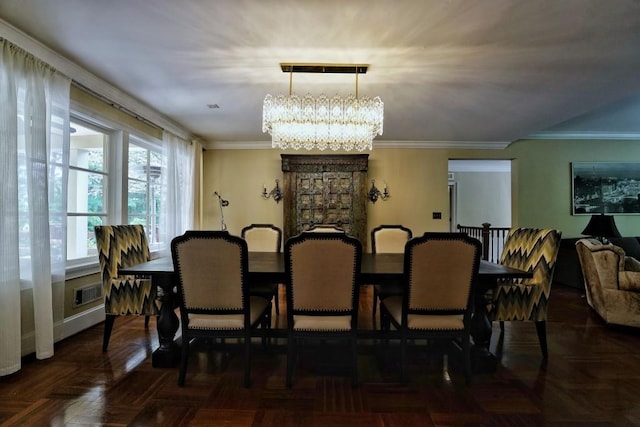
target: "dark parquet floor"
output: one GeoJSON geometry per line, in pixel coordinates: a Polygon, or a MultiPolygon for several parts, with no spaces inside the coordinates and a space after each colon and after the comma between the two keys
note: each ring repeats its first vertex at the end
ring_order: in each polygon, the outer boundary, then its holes
{"type": "MultiPolygon", "coordinates": [[[[177,369],[160,369],[151,367],[151,353],[158,344],[154,321],[146,331],[142,318],[130,317],[117,319],[108,353],[101,353],[102,325],[98,325],[57,344],[54,358],[41,361],[26,357],[21,372],[0,379],[0,425],[5,426],[156,425],[269,426],[427,426],[466,425],[503,426],[572,425],[579,426],[640,425],[640,332],[636,329],[607,327],[587,306],[581,292],[558,285],[552,289],[547,327],[550,356],[547,363],[542,361],[534,325],[529,323],[507,323],[503,339],[499,340],[499,328],[494,324],[492,349],[501,359],[496,373],[475,375],[471,385],[466,386],[456,355],[439,346],[416,346],[410,350],[409,383],[398,383],[398,347],[392,342],[388,348],[372,340],[364,341],[359,351],[359,387],[352,388],[348,374],[340,360],[344,350],[338,347],[309,345],[301,352],[292,390],[285,387],[286,358],[282,341],[264,350],[257,341],[254,348],[251,389],[242,387],[242,356],[234,350],[225,352],[204,343],[192,354],[185,388],[177,387],[177,369]]],[[[361,325],[371,328],[371,295],[368,289],[361,297],[361,325]]],[[[277,322],[284,322],[283,311],[277,322]]]]}

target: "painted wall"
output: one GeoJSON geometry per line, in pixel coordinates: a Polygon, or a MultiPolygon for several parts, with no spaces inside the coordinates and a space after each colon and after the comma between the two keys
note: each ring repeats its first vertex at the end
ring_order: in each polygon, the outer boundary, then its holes
{"type": "MultiPolygon", "coordinates": [[[[448,231],[448,187],[447,172],[449,159],[511,159],[512,217],[511,225],[517,226],[557,228],[563,232],[563,237],[578,237],[588,221],[588,216],[572,216],[570,208],[571,194],[570,163],[576,161],[640,161],[640,144],[636,141],[568,140],[520,140],[503,150],[428,149],[374,149],[369,154],[369,178],[376,179],[376,185],[387,183],[391,199],[368,204],[368,230],[381,223],[401,223],[411,228],[416,235],[429,231],[448,231]],[[442,212],[442,220],[432,220],[432,212],[442,212]]],[[[277,179],[282,179],[280,157],[281,151],[268,149],[253,150],[209,150],[204,153],[203,191],[204,195],[204,228],[220,229],[220,216],[217,201],[211,196],[216,190],[231,202],[224,212],[229,231],[238,234],[243,226],[252,222],[267,222],[282,226],[282,207],[271,200],[263,200],[260,195],[264,182],[269,190],[277,179]]],[[[622,235],[640,235],[640,215],[616,215],[616,222],[622,235]]],[[[479,187],[478,191],[493,191],[479,187]]]]}
{"type": "MultiPolygon", "coordinates": [[[[381,189],[386,181],[391,197],[386,201],[368,202],[368,230],[379,224],[403,224],[411,228],[415,234],[421,234],[425,231],[448,231],[447,152],[443,150],[405,149],[401,150],[385,149],[376,149],[370,152],[368,177],[376,180],[376,185],[381,189]],[[442,220],[432,220],[433,211],[442,212],[442,220]]],[[[220,210],[217,199],[211,195],[216,191],[229,201],[230,205],[224,209],[225,221],[230,232],[238,235],[246,224],[264,222],[283,227],[283,205],[260,197],[264,183],[269,191],[274,185],[274,179],[282,179],[280,150],[207,150],[203,157],[203,187],[204,199],[203,228],[208,229],[221,229],[220,210]]]]}
{"type": "Polygon", "coordinates": [[[457,223],[462,225],[479,226],[486,221],[494,227],[511,227],[511,211],[509,207],[511,203],[511,174],[507,172],[454,172],[457,191],[457,223]],[[487,200],[487,192],[491,192],[491,199],[487,200]]]}

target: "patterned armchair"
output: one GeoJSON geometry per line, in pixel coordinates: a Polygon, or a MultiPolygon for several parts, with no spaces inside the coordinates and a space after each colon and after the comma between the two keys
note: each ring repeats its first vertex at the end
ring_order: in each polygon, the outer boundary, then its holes
{"type": "Polygon", "coordinates": [[[98,253],[102,274],[104,302],[106,315],[103,342],[103,351],[107,351],[111,333],[116,316],[123,315],[145,315],[145,326],[148,326],[149,316],[158,314],[158,308],[156,300],[156,289],[152,285],[150,279],[131,276],[118,276],[118,268],[127,267],[151,260],[147,238],[142,225],[115,225],[113,226],[96,226],[94,229],[97,243],[98,253]]]}
{"type": "Polygon", "coordinates": [[[613,324],[640,327],[640,262],[634,258],[626,256],[622,248],[609,244],[605,245],[594,239],[581,239],[576,242],[576,248],[584,277],[587,303],[598,313],[607,324],[613,324]]]}
{"type": "Polygon", "coordinates": [[[504,330],[504,321],[534,321],[544,359],[548,357],[546,334],[546,325],[547,309],[551,284],[561,238],[561,232],[553,229],[513,228],[508,233],[499,263],[503,265],[534,273],[532,278],[517,279],[507,282],[499,282],[493,293],[493,303],[489,313],[490,320],[500,321],[501,334],[504,330]]]}

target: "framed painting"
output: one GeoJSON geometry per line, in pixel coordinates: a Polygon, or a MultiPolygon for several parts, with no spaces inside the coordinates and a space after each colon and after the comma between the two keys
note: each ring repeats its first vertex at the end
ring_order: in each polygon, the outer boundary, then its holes
{"type": "Polygon", "coordinates": [[[624,162],[572,162],[571,166],[572,184],[572,215],[591,215],[595,213],[620,214],[640,214],[640,163],[624,162]]]}

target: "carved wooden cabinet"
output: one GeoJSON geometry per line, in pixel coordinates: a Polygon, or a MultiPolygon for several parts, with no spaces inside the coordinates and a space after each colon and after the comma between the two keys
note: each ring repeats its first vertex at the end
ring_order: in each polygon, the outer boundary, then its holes
{"type": "Polygon", "coordinates": [[[285,240],[317,224],[330,224],[339,226],[349,234],[359,239],[365,248],[367,239],[366,196],[366,189],[368,162],[368,154],[354,155],[291,155],[281,154],[282,170],[284,174],[284,236],[285,240]]]}

